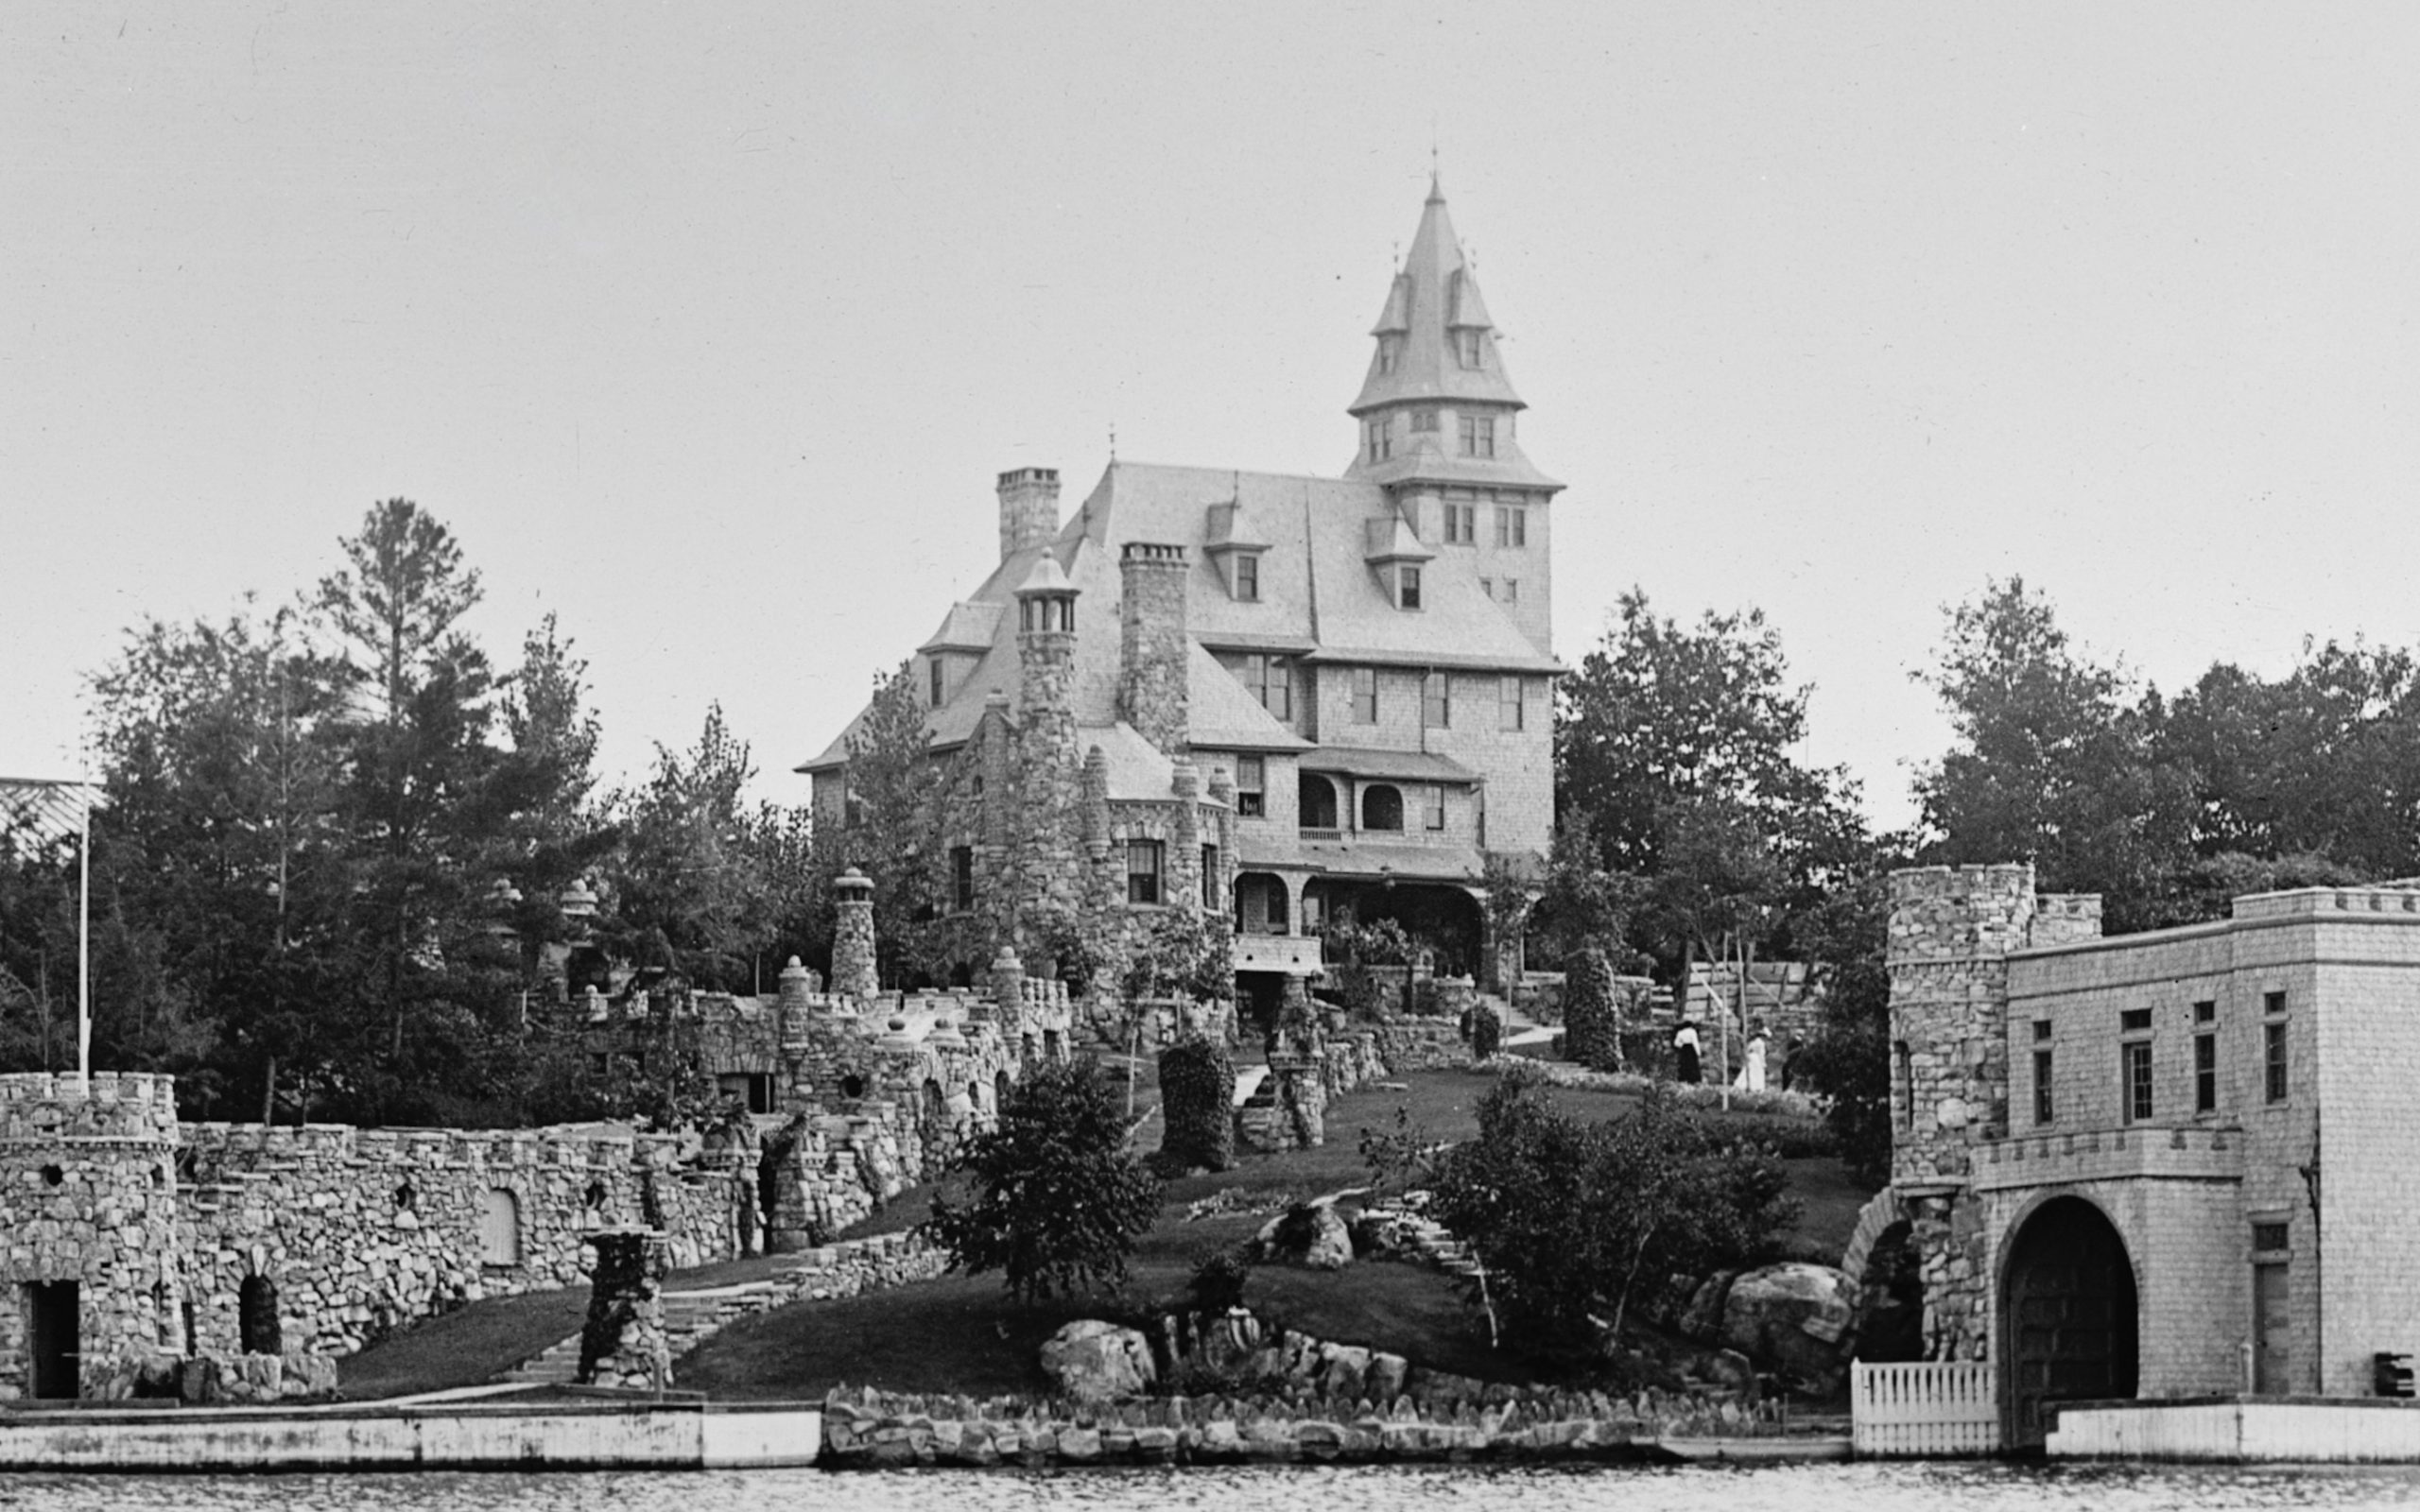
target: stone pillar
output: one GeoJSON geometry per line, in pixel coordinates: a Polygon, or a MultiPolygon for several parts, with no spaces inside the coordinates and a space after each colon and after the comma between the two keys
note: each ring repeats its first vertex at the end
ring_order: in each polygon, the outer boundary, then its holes
{"type": "Polygon", "coordinates": [[[1183,545],[1129,541],[1121,548],[1120,670],[1116,704],[1118,715],[1166,755],[1179,755],[1187,746],[1187,662],[1190,642],[1185,630],[1187,562],[1183,545]]]}
{"type": "Polygon", "coordinates": [[[590,1233],[585,1240],[597,1250],[588,1316],[582,1334],[578,1383],[663,1391],[671,1382],[668,1342],[662,1318],[661,1283],[669,1267],[666,1235],[658,1229],[624,1228],[590,1233]]]}
{"type": "MultiPolygon", "coordinates": [[[[1026,979],[1024,967],[1012,945],[1004,943],[989,966],[989,979],[994,992],[994,1003],[990,1010],[999,1025],[1003,1037],[1012,1040],[1022,1022],[1026,979]]],[[[979,1002],[970,1013],[970,1019],[985,1011],[979,1002]]]]}
{"type": "Polygon", "coordinates": [[[861,1005],[878,994],[873,907],[873,883],[853,866],[835,879],[836,917],[832,988],[835,994],[856,998],[861,1005]]]}

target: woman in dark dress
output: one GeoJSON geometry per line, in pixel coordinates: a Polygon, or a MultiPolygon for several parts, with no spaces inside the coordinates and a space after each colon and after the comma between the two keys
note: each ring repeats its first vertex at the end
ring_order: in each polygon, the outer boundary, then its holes
{"type": "Polygon", "coordinates": [[[1677,1079],[1684,1083],[1696,1084],[1702,1080],[1699,1038],[1694,1022],[1685,1022],[1677,1032],[1673,1040],[1677,1079]]]}

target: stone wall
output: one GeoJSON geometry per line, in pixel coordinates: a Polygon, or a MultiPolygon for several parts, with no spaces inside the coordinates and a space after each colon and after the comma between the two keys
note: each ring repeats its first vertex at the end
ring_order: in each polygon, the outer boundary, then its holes
{"type": "Polygon", "coordinates": [[[483,1297],[581,1284],[587,1274],[586,1237],[599,1228],[634,1223],[663,1230],[674,1264],[692,1267],[740,1253],[737,1204],[754,1199],[753,1174],[730,1158],[710,1162],[677,1138],[569,1128],[486,1132],[366,1130],[341,1125],[283,1126],[185,1125],[180,1229],[189,1266],[197,1348],[203,1352],[242,1353],[241,1318],[247,1282],[274,1313],[281,1348],[345,1354],[408,1322],[483,1297]]]}

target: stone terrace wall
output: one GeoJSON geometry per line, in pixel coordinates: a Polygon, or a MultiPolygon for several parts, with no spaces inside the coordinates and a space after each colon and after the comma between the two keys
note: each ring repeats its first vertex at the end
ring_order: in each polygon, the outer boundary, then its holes
{"type": "Polygon", "coordinates": [[[184,1126],[190,1183],[181,1199],[199,1352],[240,1352],[240,1296],[247,1278],[260,1276],[271,1285],[283,1347],[349,1353],[394,1327],[480,1297],[579,1284],[584,1275],[583,1235],[598,1227],[641,1222],[666,1231],[675,1265],[690,1267],[738,1254],[737,1202],[753,1199],[752,1175],[736,1162],[683,1164],[681,1140],[570,1128],[487,1132],[367,1130],[334,1125],[285,1128],[204,1124],[184,1126]]]}

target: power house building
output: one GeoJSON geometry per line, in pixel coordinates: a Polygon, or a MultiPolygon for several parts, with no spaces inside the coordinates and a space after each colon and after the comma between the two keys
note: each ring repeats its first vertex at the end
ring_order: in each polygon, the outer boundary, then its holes
{"type": "Polygon", "coordinates": [[[2097,896],[2035,895],[2030,866],[1912,869],[1893,877],[1891,943],[1894,1150],[1893,1185],[1869,1207],[1846,1263],[1861,1272],[1884,1246],[1910,1244],[1922,1279],[1927,1357],[1991,1362],[2008,1446],[2040,1445],[2057,1402],[2128,1398],[2372,1396],[2377,1354],[2420,1355],[2420,1211],[2408,1199],[2420,1159],[2410,1069],[2420,1062],[2420,890],[2404,887],[2312,888],[2239,898],[2228,920],[2103,938],[2097,896]]]}

